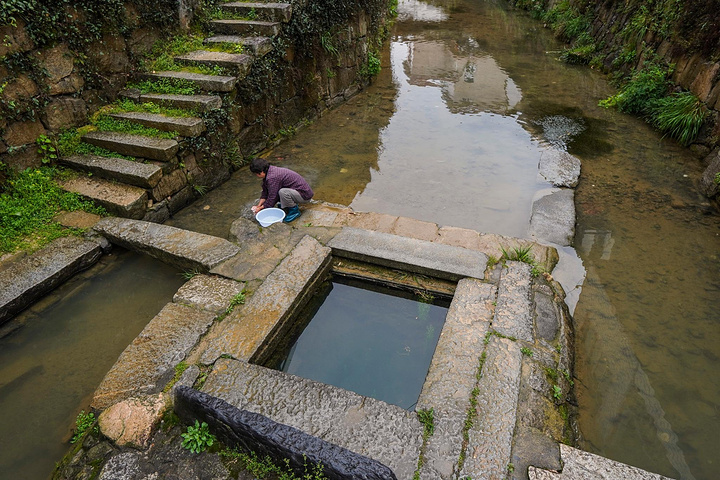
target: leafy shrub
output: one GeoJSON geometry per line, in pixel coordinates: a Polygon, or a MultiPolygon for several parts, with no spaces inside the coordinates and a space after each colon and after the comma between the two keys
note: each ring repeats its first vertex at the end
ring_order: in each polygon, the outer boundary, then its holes
{"type": "Polygon", "coordinates": [[[635,70],[629,82],[616,94],[600,102],[599,105],[606,108],[611,107],[617,107],[621,112],[643,115],[649,114],[652,110],[657,102],[667,94],[669,84],[667,78],[668,72],[657,64],[652,62],[645,62],[642,69],[635,70]]]}
{"type": "Polygon", "coordinates": [[[367,63],[362,69],[360,73],[364,76],[369,77],[375,76],[380,73],[381,67],[381,62],[379,57],[374,52],[370,51],[368,54],[367,63]]]}
{"type": "Polygon", "coordinates": [[[208,424],[205,421],[200,424],[197,419],[194,426],[188,426],[186,433],[181,434],[183,441],[182,443],[183,447],[194,453],[200,453],[205,451],[215,443],[216,437],[209,432],[208,424]]]}
{"type": "Polygon", "coordinates": [[[583,34],[587,33],[590,24],[587,16],[581,14],[566,1],[562,1],[544,14],[541,19],[548,24],[558,38],[564,41],[570,42],[578,38],[583,34]]]}
{"type": "Polygon", "coordinates": [[[679,92],[656,101],[651,111],[651,124],[667,135],[679,141],[682,145],[687,146],[695,140],[703,123],[709,112],[706,106],[690,92],[679,92]]]}
{"type": "Polygon", "coordinates": [[[96,424],[95,425],[96,420],[94,414],[91,412],[86,414],[83,409],[78,415],[76,419],[76,426],[72,439],[71,437],[70,443],[75,443],[82,438],[87,431],[92,428],[92,431],[96,433],[98,432],[98,428],[96,424]]]}

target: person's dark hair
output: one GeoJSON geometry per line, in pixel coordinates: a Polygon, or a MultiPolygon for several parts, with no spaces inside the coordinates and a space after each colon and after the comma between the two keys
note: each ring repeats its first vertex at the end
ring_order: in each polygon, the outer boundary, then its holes
{"type": "Polygon", "coordinates": [[[261,158],[254,158],[250,164],[250,171],[255,174],[263,173],[264,171],[266,174],[270,165],[265,159],[261,158]]]}

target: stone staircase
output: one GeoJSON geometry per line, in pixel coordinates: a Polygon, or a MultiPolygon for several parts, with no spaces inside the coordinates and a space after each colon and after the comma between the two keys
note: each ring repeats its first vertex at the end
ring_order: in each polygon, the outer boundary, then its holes
{"type": "Polygon", "coordinates": [[[194,198],[200,188],[193,189],[192,180],[202,174],[197,167],[201,159],[196,159],[188,140],[206,134],[207,128],[202,116],[214,110],[223,108],[223,96],[233,91],[249,72],[255,60],[271,51],[273,38],[291,18],[292,6],[288,3],[254,2],[229,2],[220,6],[223,19],[217,19],[210,22],[211,33],[203,40],[208,50],[199,50],[175,57],[176,63],[188,67],[177,71],[162,71],[137,75],[139,80],[162,81],[182,81],[193,85],[199,93],[194,95],[155,93],[141,93],[136,90],[125,90],[119,95],[136,103],[157,105],[163,107],[192,111],[191,116],[176,117],[155,113],[129,112],[110,114],[112,118],[131,122],[166,132],[177,132],[178,138],[164,139],[132,134],[97,130],[84,134],[80,141],[117,153],[119,157],[105,157],[94,155],[75,155],[60,159],[60,163],[83,174],[60,182],[64,189],[78,193],[106,208],[112,215],[130,218],[163,221],[162,215],[155,215],[163,201],[171,206],[165,210],[169,216],[194,198]],[[201,74],[190,70],[199,65],[222,68],[226,75],[201,74]],[[242,54],[217,51],[217,45],[243,45],[242,54]]]}

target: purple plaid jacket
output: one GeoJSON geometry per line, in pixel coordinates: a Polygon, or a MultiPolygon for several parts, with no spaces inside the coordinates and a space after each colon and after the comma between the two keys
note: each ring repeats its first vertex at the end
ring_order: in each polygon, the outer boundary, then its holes
{"type": "Polygon", "coordinates": [[[260,198],[265,200],[264,206],[268,208],[274,207],[279,200],[278,192],[282,188],[290,188],[299,192],[303,199],[309,200],[313,197],[314,193],[305,179],[297,173],[289,169],[270,165],[268,169],[266,176],[263,180],[262,185],[262,193],[260,198]]]}

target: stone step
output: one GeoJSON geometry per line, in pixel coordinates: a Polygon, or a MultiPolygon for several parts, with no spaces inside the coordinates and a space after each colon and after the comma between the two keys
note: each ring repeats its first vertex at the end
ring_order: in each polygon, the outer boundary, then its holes
{"type": "Polygon", "coordinates": [[[237,78],[233,76],[209,75],[190,72],[178,71],[160,71],[162,72],[146,73],[140,75],[140,79],[159,80],[166,79],[183,80],[194,83],[200,90],[207,92],[231,92],[237,82],[237,78]]]}
{"type": "Polygon", "coordinates": [[[101,131],[92,131],[82,136],[82,140],[93,145],[124,155],[149,159],[167,162],[173,160],[179,149],[179,145],[177,141],[169,139],[162,139],[124,133],[101,131]]]}
{"type": "Polygon", "coordinates": [[[209,51],[203,50],[199,50],[175,57],[175,60],[185,64],[195,65],[197,64],[213,66],[217,65],[223,67],[230,68],[236,71],[239,78],[243,78],[248,72],[253,61],[253,57],[246,54],[236,54],[224,52],[209,51]]]}
{"type": "Polygon", "coordinates": [[[263,56],[272,50],[272,40],[268,37],[259,36],[251,37],[232,35],[217,35],[205,39],[204,43],[209,45],[226,43],[243,45],[244,49],[256,56],[263,56]]]}
{"type": "Polygon", "coordinates": [[[64,190],[77,193],[104,207],[111,214],[125,218],[140,219],[145,215],[148,198],[146,191],[138,187],[109,181],[104,179],[84,176],[79,176],[57,182],[64,190]]]}
{"type": "Polygon", "coordinates": [[[292,13],[292,5],[289,3],[253,2],[229,2],[221,5],[222,10],[247,17],[253,11],[256,15],[258,20],[277,21],[286,23],[290,20],[292,13]]]}
{"type": "Polygon", "coordinates": [[[60,163],[70,166],[74,169],[89,172],[102,178],[113,180],[143,188],[151,188],[155,187],[162,177],[162,170],[159,166],[155,165],[137,162],[119,158],[113,158],[91,155],[73,155],[75,156],[65,157],[60,159],[60,163]]]}
{"type": "Polygon", "coordinates": [[[210,22],[211,24],[211,29],[215,32],[222,34],[253,35],[258,35],[272,37],[279,33],[281,24],[278,22],[252,21],[246,20],[214,20],[210,22]]]}
{"type": "Polygon", "coordinates": [[[170,132],[177,132],[180,136],[189,137],[196,137],[205,131],[205,125],[202,119],[197,117],[175,117],[159,114],[140,112],[123,112],[109,115],[117,119],[126,120],[163,131],[170,132]]]}
{"type": "Polygon", "coordinates": [[[142,94],[138,97],[138,101],[142,103],[151,103],[167,107],[193,110],[197,112],[205,112],[217,109],[222,106],[222,99],[216,95],[190,95],[168,94],[142,94]]]}

